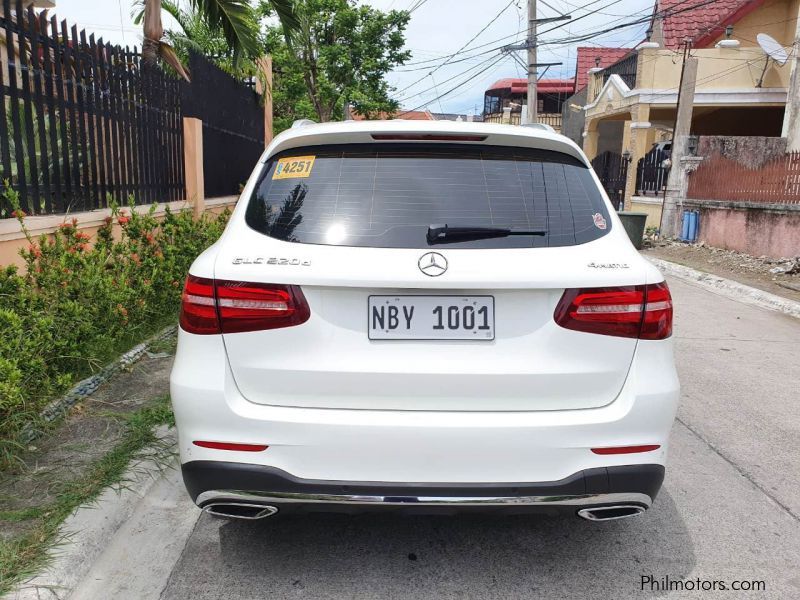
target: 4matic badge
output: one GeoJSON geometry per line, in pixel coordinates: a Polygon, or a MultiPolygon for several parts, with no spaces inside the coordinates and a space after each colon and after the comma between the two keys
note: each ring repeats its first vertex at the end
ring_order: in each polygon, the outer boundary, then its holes
{"type": "Polygon", "coordinates": [[[630,265],[627,263],[599,263],[591,262],[586,265],[590,268],[605,269],[629,269],[630,265]]]}
{"type": "Polygon", "coordinates": [[[262,265],[261,264],[283,266],[311,266],[311,261],[306,259],[294,258],[270,257],[271,258],[257,257],[253,258],[249,257],[237,257],[232,260],[233,265],[243,264],[262,265]]]}

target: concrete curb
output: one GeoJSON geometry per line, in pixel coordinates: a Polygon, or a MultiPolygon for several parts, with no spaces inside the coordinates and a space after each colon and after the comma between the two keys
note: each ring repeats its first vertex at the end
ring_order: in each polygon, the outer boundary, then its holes
{"type": "Polygon", "coordinates": [[[729,298],[762,308],[783,313],[791,317],[800,318],[800,303],[765,291],[714,275],[696,270],[679,264],[651,257],[644,257],[657,267],[665,275],[674,277],[697,284],[704,288],[729,298]]]}
{"type": "MultiPolygon", "coordinates": [[[[79,507],[62,525],[58,534],[67,542],[52,551],[53,560],[46,570],[19,585],[16,590],[5,596],[5,600],[26,600],[61,599],[70,597],[131,518],[141,510],[153,488],[170,474],[175,472],[178,462],[176,457],[167,464],[149,459],[133,462],[124,478],[123,489],[107,488],[93,504],[79,507]]],[[[177,438],[175,430],[162,427],[156,433],[162,441],[174,445],[177,438]]],[[[171,542],[179,541],[179,532],[175,531],[171,542]]],[[[191,531],[190,527],[185,533],[187,539],[191,531]]]]}
{"type": "MultiPolygon", "coordinates": [[[[41,411],[41,417],[46,422],[51,422],[66,415],[70,408],[78,402],[93,394],[101,385],[122,369],[131,366],[145,355],[152,344],[176,333],[177,325],[170,325],[144,342],[137,345],[103,368],[97,373],[77,383],[63,396],[53,401],[41,411]]],[[[20,437],[24,444],[28,444],[38,437],[40,433],[32,423],[22,429],[20,437]]]]}

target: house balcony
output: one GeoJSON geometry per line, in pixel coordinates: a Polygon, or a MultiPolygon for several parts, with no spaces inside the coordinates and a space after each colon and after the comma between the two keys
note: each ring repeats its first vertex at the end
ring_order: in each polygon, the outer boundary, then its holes
{"type": "MultiPolygon", "coordinates": [[[[489,113],[484,115],[484,122],[517,125],[521,125],[521,110],[507,110],[502,113],[489,113]]],[[[560,133],[562,125],[562,113],[537,113],[537,122],[546,124],[554,128],[556,132],[560,133]]]]}
{"type": "MultiPolygon", "coordinates": [[[[791,60],[782,65],[768,59],[760,47],[738,47],[734,48],[706,48],[693,50],[691,56],[698,59],[698,65],[695,104],[734,105],[768,104],[784,106],[791,73],[791,60]]],[[[590,72],[587,100],[589,114],[641,103],[664,106],[676,104],[681,79],[682,61],[676,60],[674,51],[660,48],[645,48],[628,56],[607,68],[590,72]]]]}

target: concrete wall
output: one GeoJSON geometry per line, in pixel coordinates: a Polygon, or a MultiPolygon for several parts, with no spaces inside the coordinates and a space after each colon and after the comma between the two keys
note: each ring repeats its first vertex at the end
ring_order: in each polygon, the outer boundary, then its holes
{"type": "Polygon", "coordinates": [[[561,133],[575,142],[578,146],[583,147],[583,134],[585,123],[585,112],[582,110],[573,110],[572,105],[583,107],[586,103],[587,95],[587,87],[565,100],[562,109],[562,126],[561,133]]]}
{"type": "Polygon", "coordinates": [[[659,228],[661,218],[663,198],[661,196],[655,197],[650,197],[632,196],[629,210],[636,212],[642,212],[647,214],[646,227],[654,226],[659,228]]]}
{"type": "MultiPolygon", "coordinates": [[[[78,222],[77,229],[90,235],[90,244],[94,239],[98,229],[103,223],[105,218],[111,215],[110,208],[67,214],[25,217],[25,225],[31,235],[35,238],[53,233],[61,223],[71,221],[74,217],[78,222]]],[[[17,220],[13,218],[0,219],[0,267],[11,265],[24,266],[24,262],[18,252],[22,249],[27,248],[29,244],[17,220]]],[[[238,199],[237,195],[205,200],[205,212],[218,214],[228,207],[233,208],[238,199]]],[[[178,201],[159,205],[154,214],[158,219],[164,216],[166,207],[175,212],[182,210],[193,210],[192,204],[185,201],[178,201]]],[[[147,213],[151,205],[142,205],[135,208],[138,213],[147,213]]],[[[117,234],[119,228],[115,226],[117,234]]],[[[125,207],[126,213],[129,208],[125,207]]]]}
{"type": "Polygon", "coordinates": [[[723,157],[737,162],[749,168],[759,168],[768,161],[783,156],[786,151],[786,139],[778,137],[700,136],[698,140],[697,156],[708,157],[717,154],[723,157]]]}
{"type": "MultiPolygon", "coordinates": [[[[758,33],[768,33],[784,46],[791,46],[794,41],[798,12],[800,8],[800,0],[767,0],[764,4],[738,21],[734,26],[733,38],[738,39],[743,46],[755,46],[756,37],[758,33]]],[[[720,32],[716,42],[725,38],[724,32],[720,32]]]]}
{"type": "Polygon", "coordinates": [[[684,208],[700,210],[700,223],[698,240],[711,246],[744,252],[756,256],[768,256],[776,258],[800,256],[800,205],[776,205],[772,204],[716,201],[697,201],[687,200],[684,208]]]}
{"type": "MultiPolygon", "coordinates": [[[[764,52],[756,45],[746,46],[742,45],[739,49],[707,48],[693,50],[691,55],[699,59],[697,78],[697,91],[703,91],[753,89],[761,76],[764,65],[764,52]]],[[[675,59],[675,53],[668,49],[645,49],[640,52],[640,70],[637,74],[637,87],[648,89],[679,89],[682,62],[675,59]]],[[[762,88],[787,88],[791,72],[791,60],[782,66],[771,63],[764,77],[762,88]]]]}
{"type": "Polygon", "coordinates": [[[598,124],[598,136],[597,155],[607,151],[615,153],[622,153],[623,149],[625,121],[603,121],[598,124]]]}
{"type": "Polygon", "coordinates": [[[780,136],[783,126],[785,106],[764,106],[754,105],[747,107],[716,107],[708,109],[702,107],[693,114],[691,129],[692,135],[712,135],[723,133],[729,136],[780,136]]]}

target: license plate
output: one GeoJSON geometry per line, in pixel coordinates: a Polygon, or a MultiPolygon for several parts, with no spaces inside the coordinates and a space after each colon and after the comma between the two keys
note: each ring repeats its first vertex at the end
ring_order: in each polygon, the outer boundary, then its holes
{"type": "Polygon", "coordinates": [[[409,295],[387,296],[370,296],[368,300],[368,337],[372,340],[494,340],[494,298],[490,296],[413,296],[409,295]]]}

